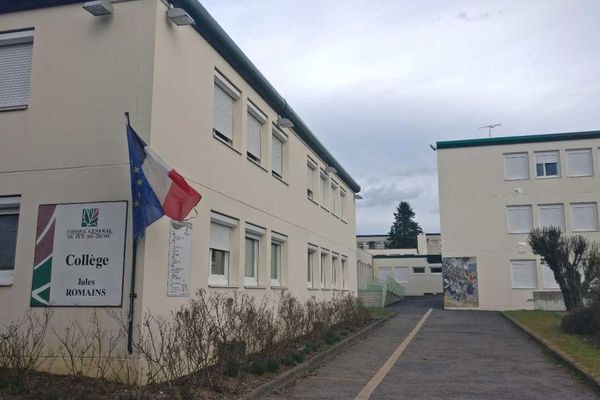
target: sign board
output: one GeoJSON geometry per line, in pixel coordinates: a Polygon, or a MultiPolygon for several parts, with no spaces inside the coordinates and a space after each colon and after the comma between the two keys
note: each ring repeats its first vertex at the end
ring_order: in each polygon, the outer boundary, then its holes
{"type": "Polygon", "coordinates": [[[121,306],[122,297],[127,212],[127,201],[39,205],[31,300],[31,306],[121,306]]]}
{"type": "Polygon", "coordinates": [[[170,228],[170,237],[169,258],[167,288],[167,296],[174,297],[189,297],[189,288],[191,265],[192,226],[190,222],[180,222],[172,220],[170,228]]]}

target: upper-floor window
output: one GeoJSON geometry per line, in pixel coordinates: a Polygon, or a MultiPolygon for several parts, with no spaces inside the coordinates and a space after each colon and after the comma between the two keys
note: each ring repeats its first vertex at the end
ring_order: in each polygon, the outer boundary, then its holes
{"type": "Polygon", "coordinates": [[[339,197],[338,184],[332,181],[331,186],[331,211],[333,215],[338,215],[338,209],[339,197]]]}
{"type": "Polygon", "coordinates": [[[565,232],[565,227],[564,208],[562,204],[551,204],[547,205],[539,205],[540,227],[547,227],[554,226],[560,228],[562,232],[565,232]]]}
{"type": "Polygon", "coordinates": [[[285,154],[284,150],[287,139],[285,134],[275,127],[273,127],[272,140],[272,173],[279,178],[283,178],[284,172],[285,154]]]}
{"type": "Polygon", "coordinates": [[[33,37],[33,30],[16,32],[0,33],[0,109],[19,109],[27,107],[29,100],[32,63],[33,37]]]}
{"type": "Polygon", "coordinates": [[[314,163],[309,160],[307,163],[307,195],[310,199],[314,199],[314,195],[316,176],[317,167],[314,163]]]}
{"type": "Polygon", "coordinates": [[[536,173],[537,177],[560,177],[560,159],[558,151],[545,151],[543,152],[536,152],[535,155],[536,169],[536,173]]]}
{"type": "Polygon", "coordinates": [[[513,153],[504,155],[505,179],[510,180],[524,180],[529,179],[529,160],[528,153],[513,153]]]}
{"type": "Polygon", "coordinates": [[[240,91],[224,77],[219,73],[215,71],[214,84],[214,98],[213,121],[213,130],[215,135],[220,139],[231,145],[234,143],[235,129],[235,113],[236,103],[240,96],[240,91]]]}
{"type": "Polygon", "coordinates": [[[581,149],[567,150],[566,153],[567,159],[568,175],[572,177],[587,176],[592,176],[593,174],[592,149],[581,149]]]}
{"type": "Polygon", "coordinates": [[[15,258],[18,226],[20,210],[20,196],[12,196],[10,197],[0,197],[0,286],[5,286],[12,285],[14,280],[15,258]]]}
{"type": "Polygon", "coordinates": [[[598,231],[598,220],[597,203],[573,203],[569,206],[571,207],[572,231],[598,231]]]}
{"type": "Polygon", "coordinates": [[[512,288],[519,289],[532,289],[537,288],[537,271],[536,264],[535,260],[512,260],[511,263],[512,288]]]}
{"type": "Polygon", "coordinates": [[[247,117],[247,155],[253,160],[259,163],[261,162],[263,128],[268,118],[256,107],[249,102],[247,117]]]}
{"type": "Polygon", "coordinates": [[[346,193],[344,190],[340,190],[340,216],[343,221],[346,217],[346,206],[347,208],[346,201],[346,193]]]}
{"type": "Polygon", "coordinates": [[[320,180],[321,200],[321,206],[326,207],[328,195],[329,190],[328,179],[327,175],[323,172],[321,172],[320,175],[320,180]]]}
{"type": "Polygon", "coordinates": [[[533,226],[532,207],[529,205],[525,206],[507,206],[508,220],[508,228],[509,233],[528,233],[532,230],[533,226]]]}

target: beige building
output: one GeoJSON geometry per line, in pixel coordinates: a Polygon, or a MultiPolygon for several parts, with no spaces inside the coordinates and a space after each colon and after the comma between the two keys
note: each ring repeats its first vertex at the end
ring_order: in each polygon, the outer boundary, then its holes
{"type": "MultiPolygon", "coordinates": [[[[123,113],[130,112],[132,125],[153,150],[180,172],[203,197],[190,219],[189,269],[186,281],[171,273],[173,227],[166,217],[151,225],[138,247],[134,323],[146,309],[162,315],[184,304],[201,287],[225,293],[238,289],[260,296],[287,290],[303,301],[312,296],[326,299],[337,293],[356,291],[355,196],[360,187],[196,0],[178,1],[178,5],[195,21],[195,25],[177,25],[186,21],[167,18],[167,5],[159,0],[116,1],[107,8],[84,9],[80,0],[42,0],[35,2],[16,0],[0,3],[0,251],[0,321],[18,319],[32,306],[53,305],[51,293],[59,293],[54,280],[49,300],[33,280],[35,255],[45,231],[39,229],[42,205],[126,201],[131,216],[130,171],[123,113]],[[168,286],[169,279],[179,279],[180,288],[168,286]]],[[[132,256],[131,221],[127,218],[120,296],[110,308],[126,314],[129,310],[132,256]]],[[[72,319],[86,320],[92,310],[107,308],[86,306],[55,308],[53,322],[59,329],[72,319]]],[[[62,267],[56,258],[52,270],[62,267]]],[[[68,266],[76,261],[67,255],[68,266]]]]}
{"type": "Polygon", "coordinates": [[[417,236],[417,249],[388,249],[384,248],[389,235],[357,235],[357,245],[359,254],[369,253],[372,257],[373,277],[380,282],[385,280],[388,276],[404,287],[404,294],[408,296],[422,296],[428,294],[438,294],[442,292],[441,237],[439,233],[425,233],[417,236]]]}
{"type": "Polygon", "coordinates": [[[444,282],[446,307],[471,307],[494,310],[545,308],[560,308],[557,285],[551,271],[532,253],[527,241],[529,231],[534,227],[558,226],[568,234],[580,234],[591,240],[600,240],[597,203],[600,199],[600,131],[437,142],[441,228],[444,257],[444,282]],[[550,305],[546,299],[554,299],[550,305]]]}

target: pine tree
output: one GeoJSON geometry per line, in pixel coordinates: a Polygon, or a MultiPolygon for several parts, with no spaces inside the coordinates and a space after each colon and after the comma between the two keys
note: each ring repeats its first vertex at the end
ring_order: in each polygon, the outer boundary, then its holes
{"type": "Polygon", "coordinates": [[[414,220],[415,214],[408,202],[402,201],[398,206],[396,211],[394,214],[394,222],[391,227],[389,234],[389,238],[386,244],[386,248],[417,248],[417,235],[422,233],[423,231],[420,225],[414,220]]]}

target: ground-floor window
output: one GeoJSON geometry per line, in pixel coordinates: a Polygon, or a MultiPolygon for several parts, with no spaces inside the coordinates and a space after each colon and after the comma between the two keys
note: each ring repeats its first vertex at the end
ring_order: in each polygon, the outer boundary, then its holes
{"type": "Polygon", "coordinates": [[[512,287],[515,289],[533,289],[537,288],[537,271],[536,264],[535,260],[512,260],[511,263],[512,287]]]}
{"type": "Polygon", "coordinates": [[[245,237],[245,267],[244,286],[256,286],[258,283],[258,276],[259,254],[259,240],[254,237],[245,237]]]}
{"type": "Polygon", "coordinates": [[[314,286],[314,264],[315,250],[310,248],[309,247],[307,254],[307,284],[309,288],[313,288],[314,286]]]}
{"type": "Polygon", "coordinates": [[[282,255],[281,257],[282,249],[282,245],[278,242],[272,242],[271,245],[271,286],[281,286],[281,273],[282,255]]]}
{"type": "Polygon", "coordinates": [[[20,207],[20,196],[12,196],[10,197],[0,197],[0,286],[5,286],[12,285],[14,280],[15,257],[20,207]]]}
{"type": "Polygon", "coordinates": [[[229,277],[230,257],[231,249],[232,229],[231,227],[212,222],[210,228],[210,241],[209,245],[210,251],[210,269],[209,284],[216,285],[229,285],[229,277]]]}
{"type": "Polygon", "coordinates": [[[320,258],[320,272],[321,288],[327,288],[328,283],[326,279],[326,274],[328,263],[329,253],[322,252],[320,258]]]}

